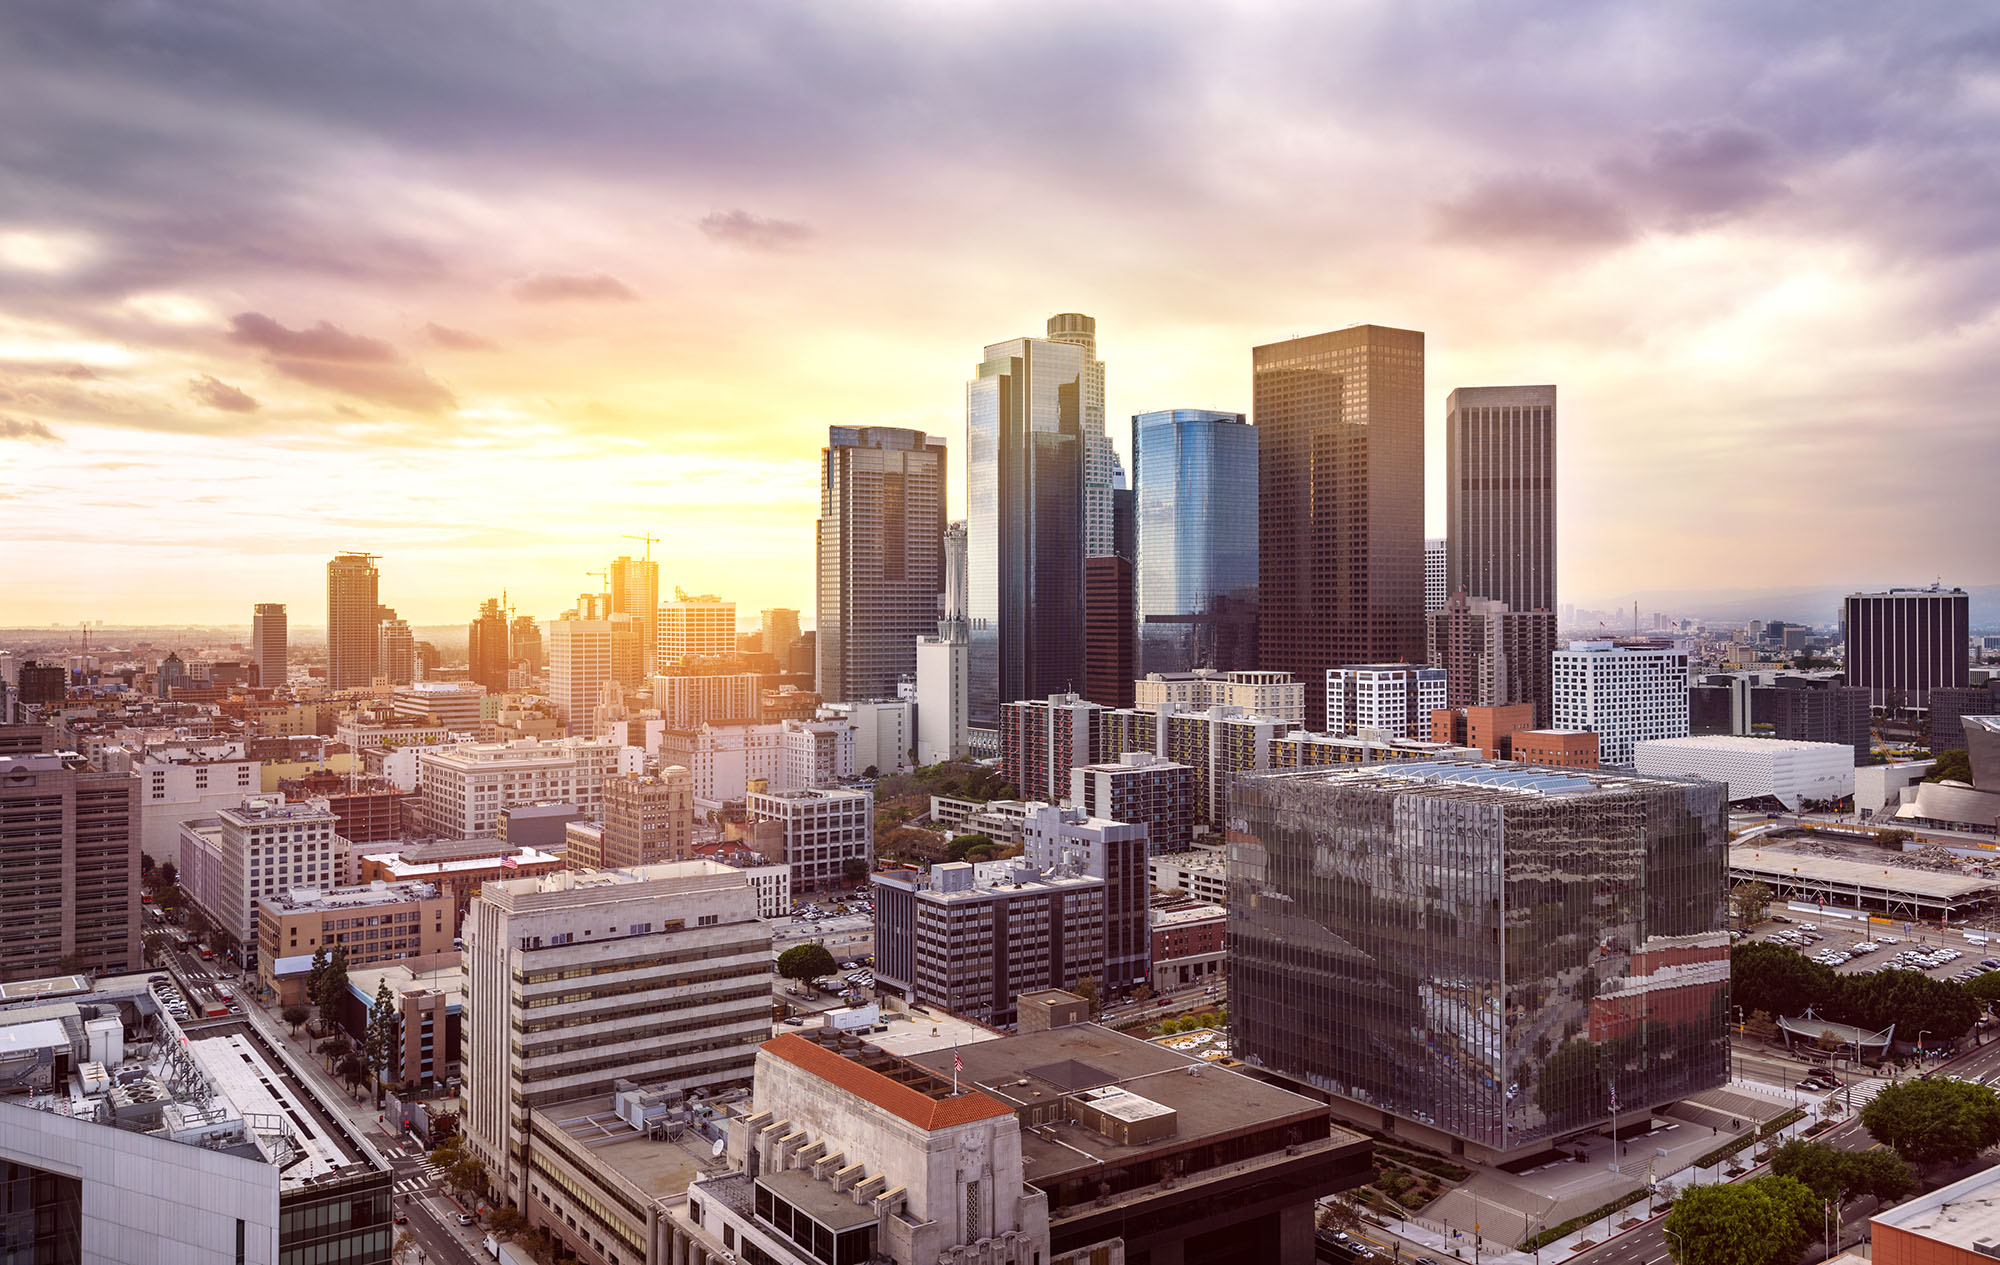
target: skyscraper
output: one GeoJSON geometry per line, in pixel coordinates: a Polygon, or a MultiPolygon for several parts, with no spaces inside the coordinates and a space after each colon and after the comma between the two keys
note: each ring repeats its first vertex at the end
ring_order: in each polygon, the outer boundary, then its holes
{"type": "Polygon", "coordinates": [[[504,693],[508,687],[508,675],[512,657],[507,613],[501,599],[488,599],[482,603],[477,616],[469,626],[468,657],[471,679],[485,687],[489,693],[504,693]]]}
{"type": "Polygon", "coordinates": [[[1845,599],[1844,615],[1848,685],[1869,689],[1874,706],[1927,707],[1931,689],[1968,685],[1969,597],[1963,589],[1946,590],[1935,584],[1926,588],[1894,588],[1878,593],[1856,593],[1845,599]]]}
{"type": "Polygon", "coordinates": [[[1201,666],[1227,672],[1257,666],[1258,495],[1258,433],[1242,414],[1198,409],[1176,409],[1134,415],[1131,422],[1135,490],[1137,675],[1184,672],[1201,666]]]}
{"type": "Polygon", "coordinates": [[[566,723],[566,732],[572,736],[595,736],[595,713],[604,685],[613,679],[613,626],[608,619],[565,619],[550,622],[549,631],[549,697],[566,723]]]}
{"type": "MultiPolygon", "coordinates": [[[[967,715],[976,747],[993,747],[1003,702],[1066,692],[1083,679],[1086,402],[1099,378],[1087,345],[1021,337],[986,347],[976,378],[967,386],[968,610],[971,693],[967,715]]],[[[1106,540],[1115,531],[1106,494],[1106,540]]]]}
{"type": "MultiPolygon", "coordinates": [[[[1259,601],[1259,668],[1290,671],[1302,679],[1318,682],[1329,668],[1356,663],[1417,662],[1423,657],[1423,421],[1424,337],[1421,332],[1364,325],[1253,348],[1253,404],[1259,439],[1258,551],[1259,601]]],[[[1308,727],[1324,727],[1324,695],[1307,691],[1308,727]]]]}
{"type": "Polygon", "coordinates": [[[1426,615],[1428,662],[1446,672],[1448,708],[1489,707],[1526,702],[1534,707],[1533,725],[1542,728],[1553,723],[1551,658],[1557,647],[1554,617],[1547,611],[1512,611],[1503,602],[1470,596],[1453,592],[1443,609],[1426,615]]]}
{"type": "Polygon", "coordinates": [[[963,756],[967,749],[969,682],[969,655],[966,604],[967,525],[960,520],[949,525],[944,536],[944,605],[935,636],[920,639],[917,647],[918,763],[926,765],[963,756]]]}
{"type": "Polygon", "coordinates": [[[1443,609],[1449,595],[1446,538],[1426,538],[1424,542],[1425,609],[1427,614],[1443,609]]]}
{"type": "Polygon", "coordinates": [[[1107,556],[1116,552],[1113,491],[1124,486],[1123,471],[1107,433],[1105,409],[1105,371],[1103,362],[1096,357],[1095,318],[1079,313],[1063,313],[1049,318],[1046,328],[1049,341],[1081,347],[1085,355],[1082,409],[1084,480],[1085,557],[1107,556]]]}
{"type": "Polygon", "coordinates": [[[1555,385],[1458,388],[1448,395],[1446,429],[1447,591],[1503,602],[1514,612],[1548,611],[1553,624],[1556,588],[1556,389],[1555,385]]]}
{"type": "Polygon", "coordinates": [[[512,659],[522,663],[529,675],[539,675],[544,667],[543,641],[541,631],[533,617],[524,615],[514,616],[509,629],[512,659]]]}
{"type": "Polygon", "coordinates": [[[894,697],[898,680],[915,672],[917,640],[936,629],[943,578],[946,445],[920,431],[897,428],[835,426],[822,453],[821,509],[817,527],[817,690],[828,703],[894,697]]]}
{"type": "Polygon", "coordinates": [[[415,654],[413,632],[407,621],[399,618],[386,618],[377,624],[377,674],[393,685],[409,685],[415,680],[415,654]]]}
{"type": "Polygon", "coordinates": [[[379,572],[374,563],[377,555],[347,551],[330,560],[327,569],[327,683],[330,690],[368,688],[376,674],[379,572]]]}
{"type": "Polygon", "coordinates": [[[1688,654],[1671,642],[1622,641],[1577,641],[1552,655],[1554,727],[1566,730],[1589,730],[1599,735],[1600,763],[1607,767],[1630,766],[1636,742],[1689,736],[1688,654]]]}
{"type": "Polygon", "coordinates": [[[658,563],[648,559],[634,560],[621,555],[611,562],[608,574],[611,613],[630,615],[635,621],[641,659],[637,675],[640,679],[653,675],[657,652],[657,627],[659,600],[658,563]]]}
{"type": "Polygon", "coordinates": [[[251,645],[252,657],[258,669],[258,685],[274,689],[283,687],[287,680],[288,634],[287,606],[282,603],[260,603],[254,606],[251,645]]]}
{"type": "Polygon", "coordinates": [[[765,653],[775,656],[781,665],[785,663],[788,650],[799,638],[801,630],[798,610],[789,608],[770,608],[760,612],[761,625],[764,639],[763,649],[765,653]]]}

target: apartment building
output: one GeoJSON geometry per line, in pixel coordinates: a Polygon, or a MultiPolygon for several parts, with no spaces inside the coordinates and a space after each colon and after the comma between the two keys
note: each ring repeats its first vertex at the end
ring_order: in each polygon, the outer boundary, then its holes
{"type": "Polygon", "coordinates": [[[0,894],[0,978],[19,979],[62,974],[69,962],[106,973],[140,968],[141,963],[140,854],[137,842],[139,782],[129,774],[102,772],[73,753],[0,755],[0,872],[6,876],[0,894]]]}
{"type": "Polygon", "coordinates": [[[1072,769],[1068,802],[1101,819],[1147,826],[1150,850],[1160,852],[1181,850],[1192,842],[1194,822],[1194,769],[1144,751],[1130,751],[1115,760],[1072,769]]]}
{"type": "Polygon", "coordinates": [[[1148,981],[1150,953],[1147,919],[1150,892],[1149,837],[1147,824],[1103,819],[1082,808],[1037,804],[1028,811],[1023,830],[1024,858],[1039,871],[1055,875],[1082,874],[1103,881],[1105,941],[1100,987],[1110,993],[1122,993],[1148,981]]]}
{"type": "MultiPolygon", "coordinates": [[[[614,868],[690,859],[693,840],[693,778],[688,769],[670,765],[655,775],[628,774],[607,779],[603,785],[603,822],[599,866],[614,868]]],[[[569,859],[572,868],[582,868],[573,854],[569,859]]]]}
{"type": "Polygon", "coordinates": [[[140,779],[139,822],[141,851],[157,860],[170,858],[177,848],[181,822],[207,816],[261,790],[261,762],[247,758],[244,743],[225,741],[169,740],[144,742],[107,752],[98,763],[109,771],[130,771],[140,779]]]}
{"type": "Polygon", "coordinates": [[[787,719],[780,722],[724,725],[705,724],[689,729],[666,729],[657,752],[663,762],[688,768],[693,775],[695,801],[710,807],[746,798],[751,782],[761,780],[773,789],[803,789],[833,784],[856,774],[853,728],[845,722],[787,719]]]}
{"type": "Polygon", "coordinates": [[[574,804],[589,818],[601,816],[604,780],[622,774],[628,760],[635,765],[644,755],[614,738],[571,737],[550,741],[523,739],[507,743],[467,744],[426,752],[419,757],[425,818],[431,835],[448,839],[489,838],[497,834],[499,813],[504,809],[544,800],[574,804]]]}
{"type": "Polygon", "coordinates": [[[1688,683],[1688,655],[1674,644],[1578,641],[1555,653],[1552,664],[1555,729],[1588,729],[1599,736],[1599,759],[1605,767],[1631,766],[1636,742],[1689,736],[1688,683]]]}
{"type": "Polygon", "coordinates": [[[857,881],[859,876],[849,874],[852,861],[871,869],[874,861],[874,799],[870,790],[794,789],[751,793],[746,801],[751,822],[779,822],[782,831],[784,864],[788,867],[792,892],[817,891],[857,881]]]}
{"type": "Polygon", "coordinates": [[[1179,711],[1201,711],[1213,706],[1231,706],[1248,713],[1272,717],[1296,727],[1304,726],[1306,686],[1289,672],[1252,670],[1221,671],[1205,667],[1184,672],[1152,672],[1134,682],[1134,706],[1144,708],[1166,703],[1179,711]]]}
{"type": "Polygon", "coordinates": [[[305,980],[311,958],[322,948],[345,947],[349,968],[449,952],[459,931],[449,920],[455,908],[451,895],[429,884],[415,881],[392,883],[377,881],[355,886],[297,887],[261,898],[256,907],[257,966],[260,983],[284,1005],[303,1001],[305,980]]]}
{"type": "Polygon", "coordinates": [[[669,729],[688,729],[707,723],[749,722],[760,719],[762,678],[755,672],[717,672],[713,673],[659,675],[652,677],[653,706],[669,729]]]}
{"type": "Polygon", "coordinates": [[[533,1157],[527,1118],[550,1104],[613,1091],[620,1081],[711,1091],[749,1084],[756,1048],[770,1033],[771,934],[757,916],[755,892],[742,872],[713,862],[688,861],[584,874],[569,872],[487,883],[474,902],[464,930],[469,1012],[463,1126],[501,1195],[525,1207],[533,1157]]]}
{"type": "Polygon", "coordinates": [[[1431,712],[1446,705],[1446,674],[1445,669],[1406,664],[1368,664],[1329,669],[1326,674],[1326,732],[1345,737],[1368,731],[1390,738],[1416,738],[1429,734],[1431,712]]]}
{"type": "Polygon", "coordinates": [[[734,657],[738,652],[735,602],[722,600],[714,595],[690,596],[677,591],[675,599],[660,605],[658,612],[655,664],[662,670],[674,667],[689,658],[734,657]]]}
{"type": "Polygon", "coordinates": [[[218,926],[237,938],[244,948],[246,966],[253,963],[257,944],[257,905],[279,896],[296,887],[330,888],[344,881],[350,870],[350,843],[336,832],[337,818],[323,798],[292,802],[280,793],[246,796],[234,806],[183,824],[180,831],[179,882],[182,894],[218,926]]]}
{"type": "Polygon", "coordinates": [[[1070,693],[1005,703],[1001,709],[1001,746],[1003,775],[1024,800],[1059,801],[1069,788],[1072,769],[1094,764],[1105,758],[1103,716],[1107,709],[1076,694],[1070,693]]]}

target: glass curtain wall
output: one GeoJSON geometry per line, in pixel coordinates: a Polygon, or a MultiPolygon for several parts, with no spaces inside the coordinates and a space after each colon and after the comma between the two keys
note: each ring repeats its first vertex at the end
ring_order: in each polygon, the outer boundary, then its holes
{"type": "Polygon", "coordinates": [[[1135,482],[1135,601],[1139,674],[1179,672],[1202,666],[1225,671],[1256,667],[1258,486],[1257,432],[1240,413],[1180,408],[1133,416],[1135,482]]]}

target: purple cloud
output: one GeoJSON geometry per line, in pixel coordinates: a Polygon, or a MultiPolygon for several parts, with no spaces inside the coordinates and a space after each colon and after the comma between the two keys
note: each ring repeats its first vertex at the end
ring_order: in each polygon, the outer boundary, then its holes
{"type": "Polygon", "coordinates": [[[1603,247],[1621,244],[1633,237],[1634,228],[1623,210],[1613,201],[1584,183],[1542,175],[1524,174],[1501,176],[1481,182],[1456,199],[1435,207],[1440,235],[1449,240],[1477,243],[1520,243],[1573,247],[1603,247]]]}
{"type": "Polygon", "coordinates": [[[192,380],[189,387],[190,393],[198,402],[223,411],[245,413],[258,411],[260,402],[242,390],[208,375],[201,375],[192,380]]]}
{"type": "Polygon", "coordinates": [[[712,240],[727,245],[760,251],[780,251],[793,249],[803,245],[813,237],[812,227],[800,222],[758,216],[748,211],[738,208],[725,211],[714,212],[697,221],[699,229],[712,240]]]}
{"type": "Polygon", "coordinates": [[[473,333],[432,322],[423,326],[423,332],[428,341],[433,345],[450,350],[465,351],[488,351],[497,349],[497,344],[491,340],[473,333]]]}
{"type": "Polygon", "coordinates": [[[16,440],[51,443],[62,442],[44,423],[34,420],[24,420],[0,416],[0,440],[16,440]]]}
{"type": "Polygon", "coordinates": [[[456,400],[450,390],[421,370],[405,364],[377,364],[280,358],[270,361],[273,368],[296,380],[368,401],[417,413],[434,414],[456,407],[456,400]]]}
{"type": "Polygon", "coordinates": [[[619,280],[604,273],[583,275],[543,274],[523,280],[514,286],[512,292],[517,299],[531,303],[586,301],[630,302],[638,298],[636,292],[619,280]]]}
{"type": "Polygon", "coordinates": [[[244,312],[232,318],[230,338],[234,341],[263,349],[282,356],[359,363],[393,363],[400,360],[394,348],[383,340],[350,334],[324,320],[307,329],[294,330],[259,312],[244,312]]]}

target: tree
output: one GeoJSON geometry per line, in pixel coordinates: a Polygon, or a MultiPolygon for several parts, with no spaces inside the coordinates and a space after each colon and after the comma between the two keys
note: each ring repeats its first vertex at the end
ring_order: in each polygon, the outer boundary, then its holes
{"type": "MultiPolygon", "coordinates": [[[[307,1002],[316,1009],[320,1008],[323,994],[324,981],[329,965],[329,955],[326,947],[323,943],[315,951],[304,982],[304,994],[307,1002]]],[[[319,1026],[323,1028],[324,1011],[320,1010],[322,1022],[319,1026]]]]}
{"type": "Polygon", "coordinates": [[[1983,1086],[1955,1080],[1917,1079],[1888,1087],[1862,1109],[1859,1120],[1868,1133],[1917,1168],[1968,1163],[1982,1151],[2000,1141],[2000,1096],[1983,1086]]]}
{"type": "Polygon", "coordinates": [[[1748,1010],[1762,1010],[1774,1015],[1800,1015],[1810,1005],[1823,1005],[1836,989],[1834,971],[1784,946],[1766,943],[1746,942],[1738,944],[1731,953],[1731,1002],[1748,1010]]]}
{"type": "Polygon", "coordinates": [[[226,928],[218,928],[213,933],[210,943],[215,952],[224,957],[232,957],[240,946],[240,940],[226,928]]]}
{"type": "Polygon", "coordinates": [[[1673,1258],[1681,1265],[1792,1265],[1809,1242],[1815,1238],[1822,1211],[1811,1191],[1793,1178],[1771,1175],[1739,1183],[1694,1186],[1680,1195],[1663,1223],[1673,1258]]]}
{"type": "Polygon", "coordinates": [[[871,871],[868,861],[863,858],[851,856],[845,859],[842,866],[843,878],[850,882],[861,882],[867,879],[871,871]]]}
{"type": "Polygon", "coordinates": [[[1731,910],[1739,925],[1749,927],[1763,921],[1766,909],[1772,897],[1771,889],[1765,883],[1753,881],[1739,885],[1732,890],[1729,898],[1731,910]]]}
{"type": "Polygon", "coordinates": [[[1979,975],[1964,985],[1964,991],[1976,1001],[1989,1009],[1995,1001],[2000,1001],[2000,972],[1988,971],[1979,975]]]}
{"type": "Polygon", "coordinates": [[[315,999],[321,1028],[338,1024],[341,1004],[348,991],[348,955],[344,945],[335,945],[321,977],[318,993],[315,999]]]}
{"type": "Polygon", "coordinates": [[[150,884],[154,877],[155,863],[150,855],[142,852],[140,862],[142,881],[150,884]]]}
{"type": "Polygon", "coordinates": [[[781,954],[778,960],[778,973],[785,978],[802,981],[812,981],[834,973],[838,966],[834,957],[819,941],[794,946],[781,954]]]}
{"type": "Polygon", "coordinates": [[[311,1012],[308,1007],[294,1002],[283,1007],[280,1013],[281,1020],[290,1026],[295,1037],[301,1026],[306,1023],[311,1016],[311,1012]]]}
{"type": "Polygon", "coordinates": [[[159,865],[159,885],[166,888],[177,887],[178,870],[176,864],[169,860],[159,865]]]}
{"type": "Polygon", "coordinates": [[[334,1069],[334,1073],[346,1084],[350,1092],[367,1078],[368,1073],[366,1066],[359,1055],[350,1050],[341,1055],[334,1069]]]}
{"type": "Polygon", "coordinates": [[[407,1228],[398,1229],[392,1249],[392,1259],[400,1260],[406,1257],[417,1245],[417,1241],[407,1228]]]}
{"type": "Polygon", "coordinates": [[[989,835],[975,832],[953,837],[946,847],[946,855],[948,860],[956,862],[965,860],[968,852],[975,848],[991,846],[995,842],[989,835]]]}
{"type": "Polygon", "coordinates": [[[1933,753],[1934,765],[1923,781],[1930,782],[1955,781],[1971,784],[1972,774],[1967,749],[1955,748],[1933,753]]]}
{"type": "Polygon", "coordinates": [[[380,1107],[382,1086],[389,1078],[397,1060],[400,1017],[394,996],[385,977],[380,981],[364,1034],[364,1056],[373,1080],[376,1106],[380,1107]]]}
{"type": "Polygon", "coordinates": [[[494,1210],[490,1215],[488,1227],[495,1236],[504,1239],[511,1239],[526,1232],[530,1227],[526,1216],[515,1208],[503,1206],[494,1210]]]}
{"type": "Polygon", "coordinates": [[[1101,1002],[1098,982],[1094,976],[1085,976],[1078,982],[1073,991],[1078,996],[1084,999],[1088,1004],[1090,1012],[1093,1017],[1101,1012],[1101,1002]]]}
{"type": "Polygon", "coordinates": [[[1775,1021],[1767,1011],[1758,1010],[1750,1012],[1743,1026],[1744,1034],[1758,1039],[1767,1040],[1775,1037],[1779,1030],[1775,1021]]]}
{"type": "Polygon", "coordinates": [[[879,777],[879,770],[878,766],[872,764],[863,770],[862,775],[864,778],[873,779],[879,777]]]}

